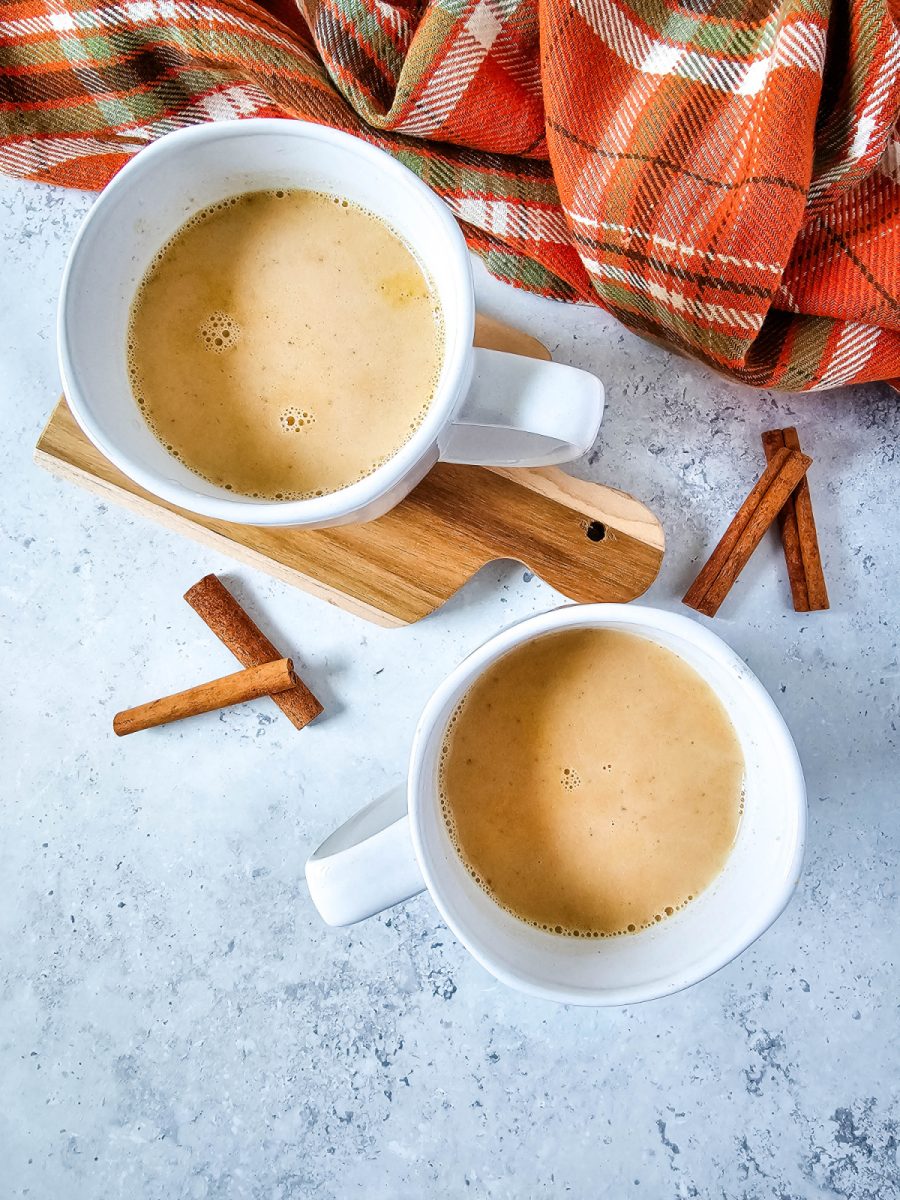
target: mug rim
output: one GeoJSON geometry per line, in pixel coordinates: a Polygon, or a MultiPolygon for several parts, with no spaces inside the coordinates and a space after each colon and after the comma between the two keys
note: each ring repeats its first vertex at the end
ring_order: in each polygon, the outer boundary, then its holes
{"type": "MultiPolygon", "coordinates": [[[[136,153],[102,190],[83,220],[70,247],[61,282],[56,324],[57,358],[65,396],[76,421],[97,449],[128,477],[154,495],[185,510],[211,518],[261,526],[296,525],[322,525],[349,518],[384,498],[430,454],[456,405],[471,357],[475,313],[473,273],[464,237],[448,206],[408,168],[378,147],[350,133],[299,119],[258,117],[232,121],[203,122],[169,132],[136,153]],[[450,367],[443,386],[429,404],[419,428],[386,462],[358,481],[320,497],[282,501],[206,495],[145,465],[108,438],[77,378],[72,362],[70,325],[72,308],[84,299],[75,294],[71,278],[83,267],[87,237],[105,220],[122,187],[155,170],[157,162],[193,142],[238,139],[272,134],[334,144],[367,161],[370,169],[392,177],[401,187],[405,187],[434,215],[450,245],[456,277],[453,297],[441,309],[454,320],[461,334],[454,346],[445,345],[443,364],[450,367]]],[[[427,253],[391,229],[413,252],[428,271],[427,253]]]]}
{"type": "Polygon", "coordinates": [[[796,746],[785,721],[771,696],[745,662],[716,634],[688,616],[649,606],[595,603],[566,605],[520,620],[487,640],[460,662],[440,684],[426,704],[415,729],[408,776],[408,815],[412,844],[427,891],[446,924],[468,952],[496,979],[514,989],[542,999],[582,1006],[609,1007],[649,1001],[674,994],[704,980],[734,960],[755,942],[784,911],[796,888],[802,870],[807,828],[806,786],[796,746]],[[490,664],[517,645],[568,627],[602,627],[610,625],[646,625],[689,640],[738,677],[739,685],[763,711],[783,771],[785,805],[793,805],[796,833],[790,861],[778,888],[773,888],[755,911],[750,934],[734,937],[684,969],[670,973],[661,987],[659,980],[616,988],[570,988],[542,982],[493,962],[490,954],[472,942],[443,899],[443,888],[430,869],[420,830],[421,813],[426,803],[434,803],[433,788],[423,786],[424,760],[439,730],[443,734],[442,713],[451,697],[462,687],[467,690],[490,664]]]}

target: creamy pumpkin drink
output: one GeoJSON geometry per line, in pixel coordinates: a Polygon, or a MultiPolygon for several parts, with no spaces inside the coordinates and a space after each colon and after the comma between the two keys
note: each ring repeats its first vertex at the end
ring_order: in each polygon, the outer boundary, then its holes
{"type": "Polygon", "coordinates": [[[737,736],[719,699],[697,672],[673,652],[645,638],[613,629],[566,630],[526,642],[495,662],[478,678],[453,715],[441,756],[441,804],[451,838],[473,877],[497,902],[524,921],[559,935],[593,937],[632,933],[664,920],[696,897],[720,872],[733,844],[741,814],[744,762],[737,736]]]}
{"type": "Polygon", "coordinates": [[[202,477],[237,494],[269,500],[301,499],[337,491],[368,475],[398,451],[419,425],[434,393],[442,356],[442,323],[430,283],[412,252],[383,222],[344,199],[305,190],[274,190],[234,196],[199,212],[159,251],[140,286],[131,311],[128,339],[129,372],[133,393],[152,431],[173,455],[202,477]]]}

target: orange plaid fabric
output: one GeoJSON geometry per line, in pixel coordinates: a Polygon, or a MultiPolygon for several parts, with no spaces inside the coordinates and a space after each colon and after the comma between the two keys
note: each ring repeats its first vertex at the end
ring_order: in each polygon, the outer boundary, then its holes
{"type": "Polygon", "coordinates": [[[0,169],[25,178],[98,189],[147,141],[189,122],[263,115],[296,116],[340,127],[367,138],[401,159],[445,199],[495,276],[549,296],[596,302],[633,329],[753,386],[800,390],[900,376],[900,16],[881,0],[299,0],[5,0],[0,7],[0,169]]]}

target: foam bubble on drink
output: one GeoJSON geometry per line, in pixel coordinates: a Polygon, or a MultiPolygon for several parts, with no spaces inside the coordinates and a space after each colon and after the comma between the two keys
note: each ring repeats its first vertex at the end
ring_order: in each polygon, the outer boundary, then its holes
{"type": "Polygon", "coordinates": [[[233,316],[217,309],[209,315],[200,326],[199,331],[200,336],[207,350],[216,353],[221,354],[232,348],[239,340],[242,332],[239,324],[233,316]]]}
{"type": "Polygon", "coordinates": [[[290,433],[301,433],[310,428],[315,422],[315,414],[311,411],[294,406],[289,406],[282,410],[280,417],[280,423],[284,431],[290,433]]]}
{"type": "Polygon", "coordinates": [[[562,769],[561,778],[561,783],[565,790],[569,791],[573,791],[581,786],[581,778],[577,771],[572,768],[566,767],[562,769]]]}

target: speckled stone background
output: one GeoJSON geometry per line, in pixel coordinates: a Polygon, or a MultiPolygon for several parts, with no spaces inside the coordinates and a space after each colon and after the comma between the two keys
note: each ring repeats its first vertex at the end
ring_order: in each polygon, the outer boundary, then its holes
{"type": "Polygon", "coordinates": [[[31,465],[32,446],[59,390],[52,323],[64,254],[91,197],[0,180],[0,302],[2,706],[0,970],[0,1196],[50,1200],[291,1198],[554,1197],[890,1200],[900,1194],[898,984],[898,619],[900,399],[883,385],[804,398],[742,390],[635,338],[596,311],[526,298],[480,277],[482,305],[542,337],[560,360],[596,369],[608,386],[608,408],[598,446],[575,472],[635,491],[663,517],[670,551],[647,601],[671,609],[760,468],[759,430],[793,421],[816,460],[811,476],[834,611],[804,616],[791,611],[782,557],[774,536],[760,548],[714,625],[769,687],[794,733],[808,777],[811,822],[805,878],[785,916],[738,961],[687,993],[632,1009],[578,1011],[531,1000],[497,984],[463,952],[423,896],[345,933],[325,930],[312,909],[303,880],[304,857],[334,825],[401,776],[417,712],[445,670],[502,625],[560,602],[556,593],[512,564],[487,568],[436,616],[403,631],[382,631],[57,482],[31,465]],[[110,730],[115,708],[233,668],[230,659],[180,597],[206,571],[222,571],[287,651],[294,651],[329,714],[301,736],[263,702],[118,742],[110,730]]]}

